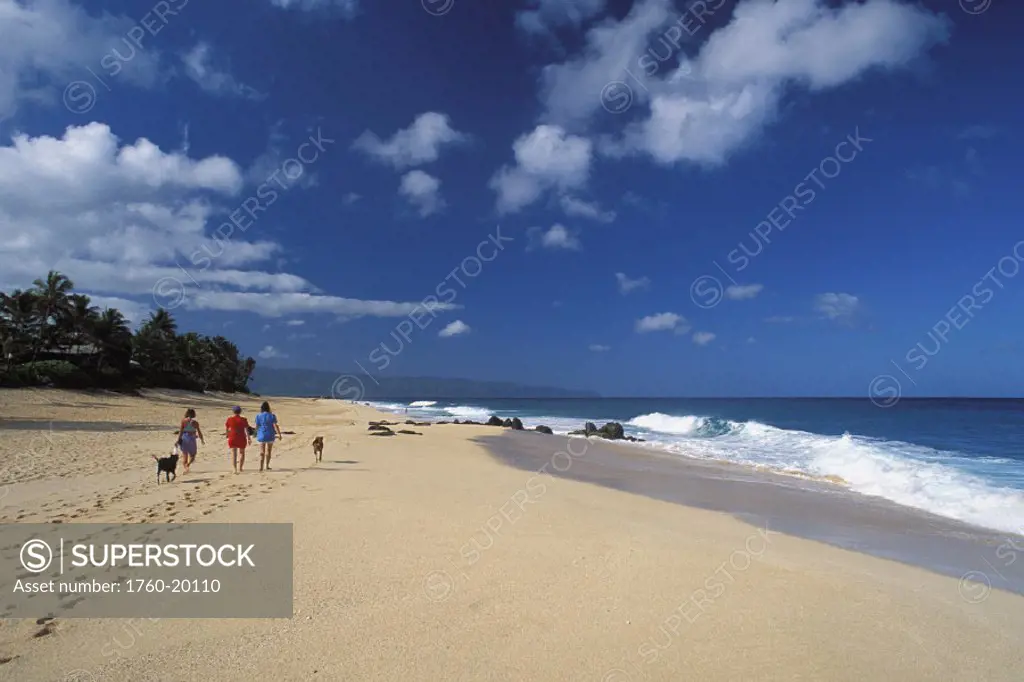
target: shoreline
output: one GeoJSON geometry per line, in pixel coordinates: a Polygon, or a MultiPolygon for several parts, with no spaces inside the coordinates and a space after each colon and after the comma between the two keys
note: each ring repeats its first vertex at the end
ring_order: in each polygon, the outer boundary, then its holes
{"type": "MultiPolygon", "coordinates": [[[[592,440],[578,462],[555,455],[569,440],[484,426],[438,425],[409,427],[419,435],[372,436],[368,420],[405,421],[366,406],[334,401],[266,397],[241,402],[246,411],[267,398],[290,435],[276,446],[273,472],[234,475],[215,428],[238,397],[159,392],[131,398],[54,391],[48,407],[23,394],[0,391],[0,411],[13,420],[38,416],[42,429],[1,429],[0,455],[25,452],[35,444],[48,447],[12,469],[0,467],[0,514],[4,521],[84,523],[291,523],[293,535],[293,618],[273,619],[83,619],[61,615],[42,626],[33,619],[0,621],[0,679],[119,680],[313,680],[559,679],[598,682],[754,679],[769,681],[804,679],[857,682],[867,679],[1016,681],[1023,666],[1024,598],[1010,592],[960,593],[957,579],[792,535],[726,513],[670,502],[609,486],[615,469],[601,469],[605,485],[559,475],[564,466],[624,458],[592,440]],[[150,455],[167,450],[174,421],[186,406],[195,406],[208,437],[191,474],[170,485],[156,485],[150,455]],[[541,475],[507,465],[475,439],[513,440],[520,435],[543,445],[538,457],[553,464],[541,475]],[[87,430],[90,423],[161,424],[172,421],[167,433],[87,430]],[[314,465],[310,442],[316,434],[326,438],[324,461],[314,465]],[[45,431],[47,419],[84,427],[45,431]]],[[[657,468],[642,454],[627,456],[637,469],[657,468]]]]}
{"type": "Polygon", "coordinates": [[[955,451],[933,450],[938,446],[871,436],[807,431],[737,418],[699,416],[701,412],[683,415],[656,412],[632,418],[607,411],[598,417],[599,409],[577,412],[591,417],[543,415],[544,410],[519,403],[489,408],[479,404],[417,408],[413,404],[380,403],[373,406],[397,415],[406,413],[419,419],[451,419],[453,415],[479,422],[494,414],[504,420],[518,416],[527,431],[540,424],[551,428],[556,436],[581,435],[584,423],[612,424],[623,429],[626,437],[614,436],[609,442],[632,446],[652,455],[674,457],[836,485],[873,499],[885,499],[897,505],[994,532],[1024,538],[1024,469],[993,470],[988,456],[960,457],[955,451]],[[773,436],[767,444],[755,436],[765,430],[773,436]],[[663,432],[662,425],[650,421],[671,422],[663,432]],[[742,436],[749,430],[755,434],[753,440],[742,436]],[[671,429],[690,428],[685,434],[671,429]]]}
{"type": "Polygon", "coordinates": [[[577,459],[570,443],[551,444],[549,435],[510,431],[495,436],[475,437],[499,461],[522,470],[536,470],[550,460],[555,449],[569,451],[571,465],[564,470],[552,465],[548,473],[677,504],[728,514],[753,525],[769,526],[780,532],[885,559],[890,559],[964,581],[962,591],[997,589],[1024,595],[1024,560],[1024,538],[987,529],[859,493],[826,481],[816,480],[724,462],[681,457],[628,443],[592,438],[585,448],[585,455],[577,459]]]}

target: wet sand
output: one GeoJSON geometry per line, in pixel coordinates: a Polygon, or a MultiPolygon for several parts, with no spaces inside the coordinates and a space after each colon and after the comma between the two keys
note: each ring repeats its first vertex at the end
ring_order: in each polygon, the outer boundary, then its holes
{"type": "Polygon", "coordinates": [[[965,599],[977,598],[994,588],[1024,594],[1024,537],[992,531],[854,492],[835,484],[770,473],[736,465],[698,460],[597,440],[569,439],[526,432],[509,432],[499,437],[478,438],[502,462],[532,472],[547,464],[548,473],[679,504],[728,513],[748,523],[883,558],[899,561],[958,579],[965,599]],[[559,448],[574,448],[562,464],[552,465],[552,438],[559,438],[559,448]],[[586,449],[584,457],[572,456],[586,449]]]}

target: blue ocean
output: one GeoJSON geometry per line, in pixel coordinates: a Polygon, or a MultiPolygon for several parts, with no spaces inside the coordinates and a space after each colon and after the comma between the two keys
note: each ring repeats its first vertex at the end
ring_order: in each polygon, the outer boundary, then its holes
{"type": "Polygon", "coordinates": [[[623,423],[627,434],[647,440],[635,445],[682,457],[716,460],[812,478],[837,477],[854,491],[994,530],[1024,534],[1024,400],[950,399],[905,399],[886,409],[860,399],[611,399],[527,399],[448,402],[412,399],[372,403],[376,408],[421,419],[461,419],[486,420],[490,415],[521,418],[528,429],[543,423],[562,435],[582,427],[585,421],[623,423]]]}

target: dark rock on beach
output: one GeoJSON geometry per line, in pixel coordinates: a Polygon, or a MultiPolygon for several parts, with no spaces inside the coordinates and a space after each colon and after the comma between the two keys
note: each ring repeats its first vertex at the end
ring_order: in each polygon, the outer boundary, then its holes
{"type": "Polygon", "coordinates": [[[553,431],[550,427],[543,425],[538,425],[533,429],[537,432],[543,433],[549,435],[553,435],[553,431]]]}
{"type": "Polygon", "coordinates": [[[583,430],[570,431],[570,435],[579,435],[600,437],[611,440],[636,440],[631,437],[627,438],[624,433],[624,429],[621,423],[615,422],[609,422],[599,429],[591,422],[586,422],[583,430]]]}
{"type": "Polygon", "coordinates": [[[422,433],[414,431],[405,429],[401,429],[396,432],[399,434],[418,435],[422,435],[422,433]]]}
{"type": "Polygon", "coordinates": [[[524,430],[524,427],[521,421],[518,417],[513,417],[510,421],[509,427],[514,430],[524,430]]]}
{"type": "Polygon", "coordinates": [[[386,427],[380,427],[380,430],[373,431],[370,435],[373,436],[392,436],[396,435],[394,431],[386,427]]]}
{"type": "Polygon", "coordinates": [[[407,420],[404,422],[406,425],[421,426],[430,426],[432,422],[417,422],[413,420],[407,420]]]}
{"type": "Polygon", "coordinates": [[[388,426],[397,425],[397,422],[381,421],[370,421],[367,423],[371,426],[388,426]]]}
{"type": "Polygon", "coordinates": [[[371,423],[367,430],[372,431],[391,431],[388,427],[383,425],[379,423],[371,423]]]}
{"type": "Polygon", "coordinates": [[[614,422],[606,423],[599,431],[603,432],[603,437],[611,439],[622,439],[625,437],[623,425],[615,421],[614,422]]]}
{"type": "Polygon", "coordinates": [[[503,426],[505,425],[499,417],[495,416],[491,416],[486,424],[490,426],[503,426]]]}

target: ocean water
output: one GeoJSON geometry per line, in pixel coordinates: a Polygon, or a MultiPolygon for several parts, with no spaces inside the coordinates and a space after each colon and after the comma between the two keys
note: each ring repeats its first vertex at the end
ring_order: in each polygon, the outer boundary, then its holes
{"type": "Polygon", "coordinates": [[[626,433],[648,441],[637,445],[682,457],[717,460],[797,475],[840,477],[851,490],[994,530],[1024,534],[1024,400],[946,399],[903,400],[888,408],[879,408],[866,399],[561,399],[461,401],[435,401],[414,398],[371,403],[379,409],[420,419],[470,419],[483,421],[492,415],[521,418],[527,428],[543,423],[561,435],[582,427],[585,421],[623,423],[626,433]]]}

